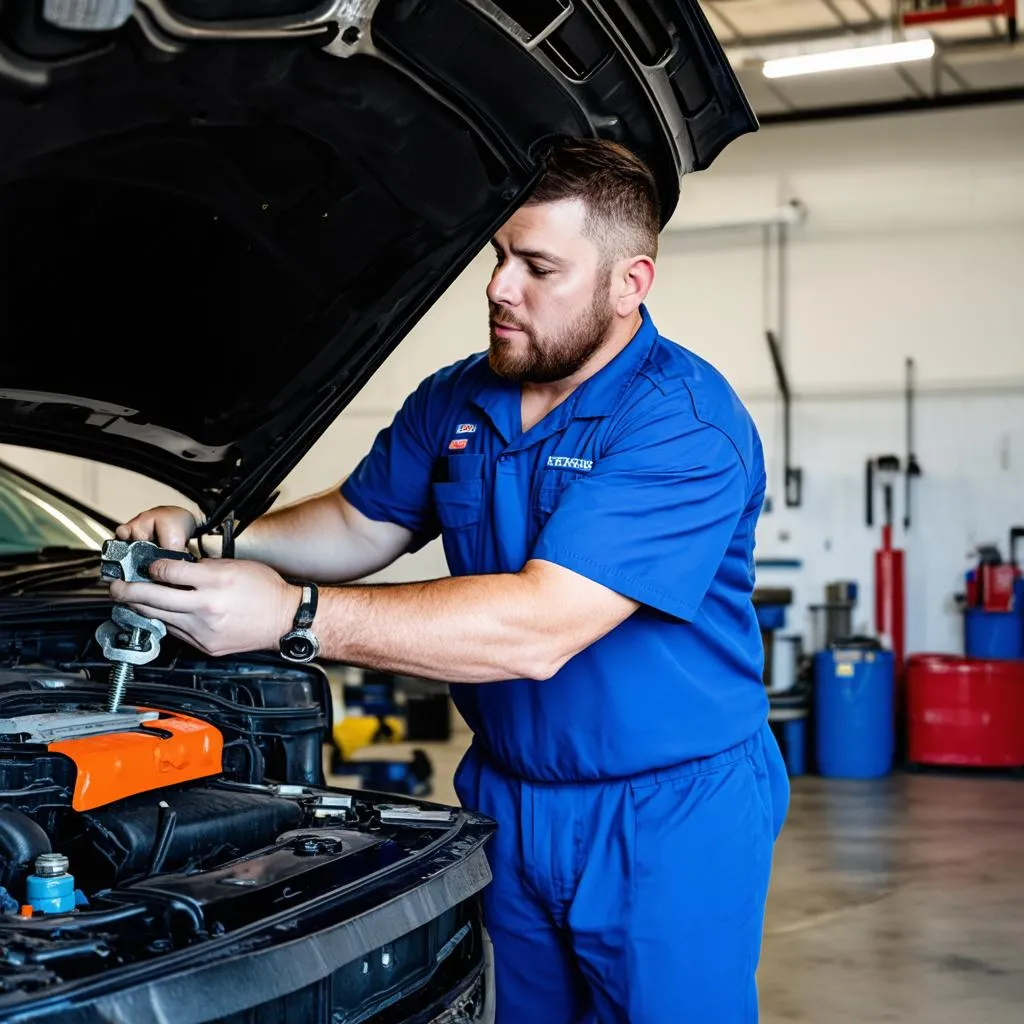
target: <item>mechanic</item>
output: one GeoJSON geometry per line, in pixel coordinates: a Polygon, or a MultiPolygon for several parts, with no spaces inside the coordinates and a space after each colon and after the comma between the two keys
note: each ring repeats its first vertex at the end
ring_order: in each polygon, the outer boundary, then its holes
{"type": "MultiPolygon", "coordinates": [[[[660,221],[656,188],[649,169],[626,149],[602,140],[569,140],[557,147],[537,188],[492,238],[496,261],[488,288],[490,348],[432,374],[413,392],[355,470],[339,486],[263,515],[238,536],[235,557],[154,563],[151,583],[110,583],[110,594],[211,655],[280,647],[313,593],[293,580],[321,583],[312,627],[322,659],[444,681],[475,736],[454,780],[461,801],[500,823],[488,850],[494,878],[485,891],[485,919],[495,948],[498,1021],[504,1024],[598,1022],[724,1024],[757,1020],[756,975],[773,850],[790,798],[785,766],[767,725],[762,643],[752,602],[754,533],[766,486],[763,454],[753,421],[723,377],[703,359],[659,335],[643,302],[653,284],[660,221]],[[440,534],[452,577],[398,585],[341,585],[365,577],[440,534]]],[[[199,526],[191,511],[162,505],[117,528],[117,536],[183,549],[199,526]]]]}

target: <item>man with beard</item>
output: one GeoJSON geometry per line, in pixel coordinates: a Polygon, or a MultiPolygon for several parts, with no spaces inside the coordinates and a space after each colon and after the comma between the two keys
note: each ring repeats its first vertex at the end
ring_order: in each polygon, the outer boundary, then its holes
{"type": "MultiPolygon", "coordinates": [[[[558,146],[536,191],[494,236],[495,265],[488,289],[490,347],[424,379],[352,474],[338,487],[262,516],[239,537],[235,558],[156,562],[149,583],[111,583],[110,593],[212,655],[270,648],[298,661],[316,654],[339,662],[451,682],[452,697],[475,735],[454,781],[462,803],[494,817],[500,825],[488,848],[494,879],[485,891],[485,917],[495,950],[499,1023],[560,1024],[590,1020],[636,1024],[731,1024],[757,1020],[756,974],[772,853],[788,804],[788,780],[766,722],[761,639],[752,604],[754,531],[766,485],[761,446],[752,420],[724,379],[706,361],[659,335],[643,303],[652,285],[660,222],[655,184],[646,165],[618,145],[589,139],[558,146]],[[337,585],[364,577],[440,534],[452,577],[398,585],[337,585]]],[[[118,529],[118,535],[182,549],[198,525],[187,510],[164,507],[143,513],[118,529]]]]}

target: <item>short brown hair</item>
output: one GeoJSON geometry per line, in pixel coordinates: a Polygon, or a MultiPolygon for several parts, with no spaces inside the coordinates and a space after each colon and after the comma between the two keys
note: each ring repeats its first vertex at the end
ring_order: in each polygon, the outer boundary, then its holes
{"type": "Polygon", "coordinates": [[[610,140],[585,138],[562,140],[554,146],[547,161],[546,169],[526,202],[529,205],[581,198],[587,209],[585,232],[603,251],[606,260],[610,262],[626,256],[645,255],[656,259],[660,226],[660,204],[653,174],[646,164],[631,150],[610,140]]]}

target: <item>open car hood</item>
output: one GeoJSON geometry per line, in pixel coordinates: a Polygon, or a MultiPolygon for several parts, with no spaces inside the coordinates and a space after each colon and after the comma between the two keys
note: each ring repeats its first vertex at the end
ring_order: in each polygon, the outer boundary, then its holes
{"type": "Polygon", "coordinates": [[[0,441],[74,454],[125,467],[174,487],[198,503],[210,521],[250,522],[274,500],[275,488],[523,198],[541,171],[548,143],[560,135],[602,136],[625,142],[650,162],[658,182],[665,222],[677,204],[681,174],[707,168],[727,144],[758,124],[696,0],[323,0],[62,0],[9,0],[0,9],[0,331],[4,352],[0,397],[0,441]]]}

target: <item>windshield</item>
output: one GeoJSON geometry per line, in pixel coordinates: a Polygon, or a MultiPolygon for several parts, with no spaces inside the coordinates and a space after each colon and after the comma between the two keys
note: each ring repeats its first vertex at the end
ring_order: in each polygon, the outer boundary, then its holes
{"type": "Polygon", "coordinates": [[[102,542],[113,535],[103,525],[45,488],[36,485],[0,467],[0,556],[36,552],[44,548],[67,548],[80,549],[84,552],[101,550],[102,542]]]}

